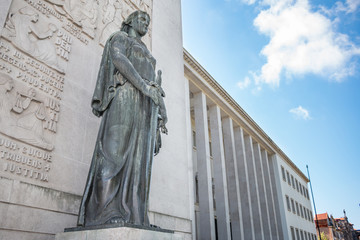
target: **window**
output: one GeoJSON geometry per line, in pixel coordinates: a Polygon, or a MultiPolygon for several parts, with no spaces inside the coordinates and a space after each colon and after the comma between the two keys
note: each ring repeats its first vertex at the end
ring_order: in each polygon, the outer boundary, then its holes
{"type": "Polygon", "coordinates": [[[196,135],[195,131],[192,131],[192,137],[193,143],[193,147],[196,147],[196,135]]]}
{"type": "Polygon", "coordinates": [[[291,175],[291,180],[293,188],[295,189],[295,184],[293,175],[291,175]]]}
{"type": "Polygon", "coordinates": [[[311,221],[314,222],[313,215],[312,211],[310,211],[310,213],[311,221]]]}
{"type": "Polygon", "coordinates": [[[308,220],[311,221],[311,216],[309,208],[308,210],[307,208],[308,220]]]}
{"type": "Polygon", "coordinates": [[[301,195],[303,195],[302,188],[302,186],[299,182],[299,186],[301,195]]]}
{"type": "Polygon", "coordinates": [[[305,230],[304,232],[305,240],[311,240],[309,239],[308,238],[308,234],[305,230]]]}
{"type": "Polygon", "coordinates": [[[301,217],[303,218],[304,217],[303,213],[303,209],[301,203],[300,205],[300,209],[301,217]]]}
{"type": "Polygon", "coordinates": [[[291,184],[290,179],[290,175],[288,171],[286,171],[287,177],[287,181],[290,186],[291,184]]]}
{"type": "Polygon", "coordinates": [[[311,240],[311,235],[308,231],[308,240],[311,240]]]}
{"type": "Polygon", "coordinates": [[[302,229],[301,231],[300,229],[300,232],[301,240],[304,240],[304,235],[302,234],[304,234],[302,229]]]}
{"type": "Polygon", "coordinates": [[[285,170],[283,166],[281,166],[282,177],[285,182],[286,182],[285,170]]]}
{"type": "Polygon", "coordinates": [[[296,188],[299,193],[299,184],[297,180],[298,179],[295,179],[296,187],[296,188]]]}
{"type": "Polygon", "coordinates": [[[291,227],[291,232],[292,240],[296,240],[295,235],[294,229],[295,228],[291,227]]]}
{"type": "Polygon", "coordinates": [[[290,204],[289,196],[286,195],[287,208],[290,212],[291,211],[290,204]]]}
{"type": "Polygon", "coordinates": [[[306,197],[306,193],[304,185],[303,187],[303,193],[304,197],[306,197]]]}
{"type": "Polygon", "coordinates": [[[304,216],[307,221],[307,212],[305,206],[304,208],[304,216]]]}
{"type": "Polygon", "coordinates": [[[291,200],[291,204],[293,213],[296,213],[295,208],[294,200],[292,198],[291,200]]]}
{"type": "Polygon", "coordinates": [[[298,240],[300,240],[299,231],[300,230],[296,228],[296,236],[298,240]]]}
{"type": "Polygon", "coordinates": [[[295,202],[296,206],[296,212],[299,217],[300,215],[300,214],[298,202],[295,202]]]}
{"type": "Polygon", "coordinates": [[[308,200],[309,198],[309,194],[308,189],[306,189],[306,194],[308,200]]]}

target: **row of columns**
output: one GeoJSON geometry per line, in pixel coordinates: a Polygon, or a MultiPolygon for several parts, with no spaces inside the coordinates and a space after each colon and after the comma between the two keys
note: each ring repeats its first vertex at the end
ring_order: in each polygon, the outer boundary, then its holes
{"type": "Polygon", "coordinates": [[[217,239],[239,239],[272,240],[283,239],[281,229],[279,229],[280,217],[273,176],[274,171],[267,152],[249,135],[245,135],[242,126],[234,126],[232,119],[228,117],[221,119],[221,111],[218,105],[212,105],[207,110],[206,95],[202,92],[197,92],[193,98],[196,138],[196,152],[199,204],[197,237],[202,240],[216,239],[215,230],[215,216],[213,200],[213,182],[215,186],[214,193],[216,201],[217,239]],[[212,174],[209,140],[209,129],[211,135],[213,166],[212,174]]]}

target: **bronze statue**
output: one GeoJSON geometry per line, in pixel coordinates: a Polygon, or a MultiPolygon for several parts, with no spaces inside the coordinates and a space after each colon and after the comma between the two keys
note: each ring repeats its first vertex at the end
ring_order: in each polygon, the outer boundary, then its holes
{"type": "Polygon", "coordinates": [[[107,40],[103,54],[97,81],[91,105],[95,115],[102,118],[97,140],[79,213],[78,226],[91,226],[116,223],[127,223],[145,226],[149,226],[148,213],[148,201],[152,161],[160,146],[160,132],[167,133],[166,125],[167,119],[163,98],[165,94],[161,87],[161,70],[156,77],[155,68],[156,61],[140,38],[147,33],[150,20],[149,14],[142,11],[135,11],[122,23],[121,30],[115,33],[107,40]]]}

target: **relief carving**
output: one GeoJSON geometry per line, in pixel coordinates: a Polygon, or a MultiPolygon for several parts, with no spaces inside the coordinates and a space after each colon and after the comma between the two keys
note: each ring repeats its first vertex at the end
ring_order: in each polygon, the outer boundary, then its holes
{"type": "Polygon", "coordinates": [[[87,34],[89,37],[94,38],[95,34],[96,25],[98,14],[98,5],[97,1],[93,0],[45,0],[55,5],[54,6],[54,9],[61,15],[65,16],[77,25],[81,27],[83,32],[87,34]]]}
{"type": "Polygon", "coordinates": [[[115,0],[107,0],[105,6],[104,4],[103,10],[104,16],[103,14],[102,23],[106,25],[105,26],[102,31],[100,36],[99,43],[103,46],[104,46],[106,41],[110,35],[120,29],[122,21],[133,11],[130,7],[129,5],[125,4],[121,1],[115,0]]]}
{"type": "Polygon", "coordinates": [[[14,13],[10,13],[6,22],[2,35],[11,42],[18,48],[60,72],[64,72],[64,70],[59,63],[53,38],[54,35],[58,30],[57,26],[42,19],[36,11],[29,6],[21,8],[14,13]]]}
{"type": "Polygon", "coordinates": [[[46,100],[43,98],[37,96],[37,91],[33,88],[29,88],[27,92],[25,92],[15,90],[14,80],[7,74],[0,73],[0,112],[1,116],[0,121],[0,132],[6,135],[36,147],[51,151],[55,148],[45,136],[45,131],[56,132],[56,125],[58,121],[58,112],[60,108],[58,103],[50,103],[55,101],[53,100],[46,100]]]}
{"type": "MultiPolygon", "coordinates": [[[[148,1],[140,0],[107,0],[102,8],[102,21],[103,27],[99,27],[99,29],[102,29],[100,34],[99,41],[100,45],[104,46],[106,41],[111,34],[119,30],[123,21],[135,10],[141,10],[147,12],[151,17],[152,11],[152,1],[148,1]]],[[[151,36],[151,22],[150,25],[148,35],[144,37],[144,41],[150,48],[151,36]]]]}

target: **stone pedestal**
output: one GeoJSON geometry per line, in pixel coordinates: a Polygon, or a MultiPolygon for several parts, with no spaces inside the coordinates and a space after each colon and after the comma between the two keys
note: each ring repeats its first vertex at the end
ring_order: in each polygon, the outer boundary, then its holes
{"type": "Polygon", "coordinates": [[[55,240],[110,240],[154,240],[152,239],[161,240],[180,240],[183,238],[180,235],[168,230],[147,228],[143,228],[129,227],[124,226],[122,227],[114,227],[98,229],[94,228],[81,228],[65,229],[65,232],[56,234],[55,240]]]}

